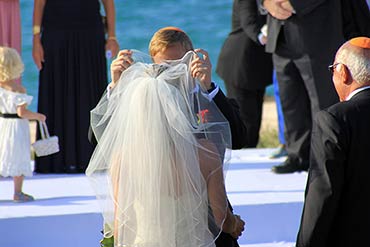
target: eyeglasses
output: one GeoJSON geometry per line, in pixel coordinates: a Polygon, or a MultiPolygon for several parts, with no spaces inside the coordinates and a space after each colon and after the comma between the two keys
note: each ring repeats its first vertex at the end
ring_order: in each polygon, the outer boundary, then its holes
{"type": "Polygon", "coordinates": [[[341,63],[336,63],[328,66],[328,70],[333,74],[336,67],[336,66],[340,64],[341,63]]]}

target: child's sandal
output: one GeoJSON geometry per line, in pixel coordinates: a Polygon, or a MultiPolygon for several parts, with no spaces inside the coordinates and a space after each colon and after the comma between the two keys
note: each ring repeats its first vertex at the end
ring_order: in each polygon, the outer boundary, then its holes
{"type": "Polygon", "coordinates": [[[22,192],[18,192],[20,193],[14,193],[13,200],[13,201],[18,203],[29,202],[34,201],[34,197],[30,195],[26,194],[22,192]]]}

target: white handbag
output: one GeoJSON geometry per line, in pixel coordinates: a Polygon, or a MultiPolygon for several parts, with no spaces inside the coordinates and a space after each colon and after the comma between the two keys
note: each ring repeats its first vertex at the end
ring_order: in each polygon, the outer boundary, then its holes
{"type": "Polygon", "coordinates": [[[51,136],[50,138],[49,132],[47,126],[45,122],[41,122],[39,121],[38,123],[40,131],[41,137],[41,139],[33,143],[32,146],[35,152],[38,157],[50,155],[59,152],[59,148],[58,137],[56,136],[51,136]]]}

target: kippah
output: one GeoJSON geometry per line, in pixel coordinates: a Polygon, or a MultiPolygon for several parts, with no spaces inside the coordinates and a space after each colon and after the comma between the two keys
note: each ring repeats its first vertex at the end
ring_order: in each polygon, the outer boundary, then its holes
{"type": "Polygon", "coordinates": [[[164,31],[168,30],[172,31],[176,31],[180,32],[185,33],[184,31],[177,27],[171,26],[167,26],[169,27],[165,27],[161,29],[160,30],[160,31],[164,31]]]}
{"type": "Polygon", "coordinates": [[[366,37],[358,37],[351,39],[349,42],[351,45],[362,48],[366,49],[370,49],[370,38],[366,37]]]}

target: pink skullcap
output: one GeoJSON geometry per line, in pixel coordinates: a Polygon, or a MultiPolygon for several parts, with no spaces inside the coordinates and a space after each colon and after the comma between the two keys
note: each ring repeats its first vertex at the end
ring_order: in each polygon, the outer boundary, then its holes
{"type": "Polygon", "coordinates": [[[366,37],[358,37],[351,39],[349,42],[351,45],[362,48],[366,49],[370,49],[370,38],[366,37]]]}

